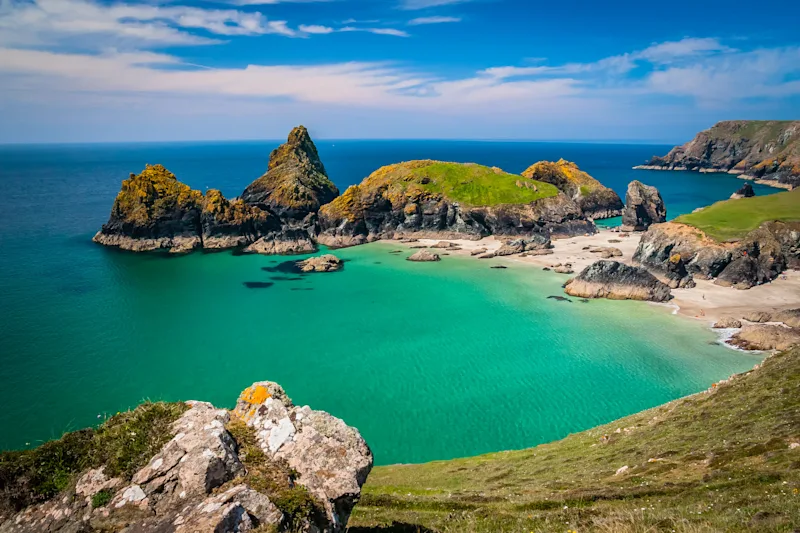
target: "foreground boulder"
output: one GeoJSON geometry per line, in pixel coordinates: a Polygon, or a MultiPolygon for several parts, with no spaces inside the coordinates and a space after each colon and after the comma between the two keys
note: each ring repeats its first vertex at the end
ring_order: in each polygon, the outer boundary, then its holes
{"type": "Polygon", "coordinates": [[[755,196],[755,192],[751,184],[749,182],[744,184],[741,188],[731,195],[730,199],[737,199],[753,197],[755,196]]]}
{"type": "Polygon", "coordinates": [[[480,165],[421,160],[395,164],[378,169],[360,183],[350,187],[340,196],[320,209],[318,241],[326,246],[335,247],[403,236],[437,239],[477,239],[490,235],[509,236],[527,236],[539,233],[547,236],[560,237],[596,232],[595,224],[586,218],[577,204],[553,185],[480,165]]]}
{"type": "Polygon", "coordinates": [[[660,194],[656,188],[634,180],[629,184],[626,195],[625,206],[622,213],[622,229],[630,231],[644,231],[652,224],[666,222],[666,208],[660,194]]]}
{"type": "Polygon", "coordinates": [[[180,533],[241,533],[252,531],[342,533],[373,463],[372,454],[357,430],[324,412],[294,406],[281,387],[274,383],[258,382],[243,392],[233,413],[202,402],[145,405],[111,419],[96,430],[82,430],[27,452],[5,452],[0,463],[0,532],[49,533],[119,531],[134,532],[157,531],[180,533]],[[61,492],[45,492],[29,485],[35,480],[37,487],[52,487],[46,479],[35,478],[44,474],[63,476],[74,472],[75,483],[65,483],[61,492]],[[48,457],[59,457],[58,471],[49,472],[48,457]],[[42,465],[39,470],[29,471],[30,464],[42,465]],[[19,498],[30,491],[31,499],[19,498]]]}
{"type": "Polygon", "coordinates": [[[537,162],[522,173],[524,177],[554,185],[561,191],[577,203],[584,215],[593,219],[599,219],[615,217],[622,213],[623,204],[618,194],[611,189],[604,186],[597,180],[585,172],[581,171],[575,163],[561,159],[557,162],[543,161],[537,162]]]}
{"type": "Polygon", "coordinates": [[[584,298],[605,298],[619,300],[627,299],[660,302],[667,302],[671,297],[671,292],[669,287],[657,279],[644,268],[628,265],[614,261],[600,260],[587,267],[576,277],[568,281],[565,286],[565,292],[572,296],[584,298]]]}

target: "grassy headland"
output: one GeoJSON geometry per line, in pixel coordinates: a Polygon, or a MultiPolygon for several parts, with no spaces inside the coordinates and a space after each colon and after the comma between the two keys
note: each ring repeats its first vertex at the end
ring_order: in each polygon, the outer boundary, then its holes
{"type": "Polygon", "coordinates": [[[800,221],[800,188],[791,191],[763,196],[721,201],[694,213],[682,215],[676,218],[675,222],[686,224],[698,228],[714,239],[720,241],[742,237],[751,231],[759,227],[763,222],[772,221],[800,221]]]}
{"type": "Polygon", "coordinates": [[[800,528],[800,448],[791,444],[800,442],[800,348],[768,358],[761,368],[701,393],[536,448],[426,464],[377,467],[372,471],[351,520],[351,532],[585,532],[734,532],[749,531],[792,532],[800,528]]]}

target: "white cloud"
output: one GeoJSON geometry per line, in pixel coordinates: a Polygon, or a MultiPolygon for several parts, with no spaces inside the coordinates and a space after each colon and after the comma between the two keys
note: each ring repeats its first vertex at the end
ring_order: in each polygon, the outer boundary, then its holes
{"type": "Polygon", "coordinates": [[[335,29],[327,26],[317,25],[305,25],[301,24],[298,28],[298,30],[304,33],[311,34],[327,34],[332,33],[336,31],[335,29]]]}
{"type": "Polygon", "coordinates": [[[413,19],[408,21],[408,25],[426,25],[431,24],[450,23],[454,23],[459,22],[463,19],[457,17],[443,16],[432,16],[430,17],[421,17],[413,19]]]}
{"type": "Polygon", "coordinates": [[[359,27],[350,26],[346,26],[336,30],[340,32],[366,32],[381,35],[385,35],[401,37],[409,37],[409,35],[406,31],[390,28],[359,27]]]}
{"type": "Polygon", "coordinates": [[[0,45],[41,46],[62,44],[66,42],[99,48],[111,46],[125,46],[148,47],[166,45],[197,45],[218,43],[220,38],[194,34],[190,30],[197,30],[221,37],[275,34],[293,37],[298,33],[287,26],[286,21],[270,20],[259,12],[245,12],[233,9],[206,9],[176,5],[132,4],[103,4],[89,0],[37,0],[33,1],[5,0],[0,11],[0,45]]]}
{"type": "Polygon", "coordinates": [[[635,57],[647,60],[654,63],[665,64],[683,58],[723,52],[735,52],[736,50],[720,43],[718,39],[712,38],[685,38],[679,41],[674,41],[654,44],[644,50],[637,53],[635,57]]]}
{"type": "Polygon", "coordinates": [[[417,10],[447,5],[458,4],[468,2],[474,0],[401,0],[399,8],[407,10],[417,10]]]}

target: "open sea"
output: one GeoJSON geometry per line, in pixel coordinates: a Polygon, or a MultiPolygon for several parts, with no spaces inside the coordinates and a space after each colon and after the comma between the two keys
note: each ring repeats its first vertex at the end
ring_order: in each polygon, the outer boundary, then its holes
{"type": "MultiPolygon", "coordinates": [[[[106,220],[122,180],[148,163],[162,163],[194,189],[215,187],[231,198],[266,170],[269,153],[280,141],[256,142],[0,146],[0,449],[27,447],[95,423],[105,415],[132,407],[144,400],[203,400],[231,408],[241,390],[256,380],[280,382],[295,402],[330,412],[360,429],[380,464],[429,461],[537,445],[706,388],[713,382],[752,367],[760,358],[714,344],[715,335],[701,324],[670,315],[669,309],[639,302],[559,302],[546,297],[559,294],[565,277],[533,268],[490,269],[487,263],[450,255],[433,264],[407,262],[391,243],[377,243],[335,252],[347,261],[342,273],[301,275],[283,272],[286,257],[236,256],[229,252],[172,257],[121,252],[93,244],[90,239],[106,220]]],[[[479,163],[518,173],[537,160],[567,158],[623,196],[628,182],[635,178],[660,189],[670,218],[729,196],[744,183],[731,175],[631,170],[651,156],[666,153],[671,146],[452,141],[323,141],[316,142],[329,175],[342,191],[386,163],[425,158],[479,163]]],[[[778,192],[757,184],[756,194],[778,192]]]]}

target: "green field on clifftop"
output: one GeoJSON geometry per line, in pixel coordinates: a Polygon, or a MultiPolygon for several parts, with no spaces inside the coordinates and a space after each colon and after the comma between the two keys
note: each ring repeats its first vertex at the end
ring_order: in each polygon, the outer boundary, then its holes
{"type": "Polygon", "coordinates": [[[525,204],[544,198],[552,197],[558,195],[558,189],[553,185],[497,170],[482,165],[439,162],[434,162],[429,165],[414,169],[413,174],[430,180],[420,186],[425,190],[442,194],[455,201],[474,206],[490,206],[502,204],[525,204]]]}
{"type": "Polygon", "coordinates": [[[709,236],[719,241],[740,238],[760,226],[763,222],[772,221],[795,221],[800,220],[800,188],[795,190],[764,196],[721,201],[697,212],[683,215],[676,218],[675,222],[691,225],[703,231],[709,236]]]}
{"type": "Polygon", "coordinates": [[[377,467],[371,473],[350,523],[351,533],[384,532],[578,532],[595,531],[620,533],[673,532],[794,532],[800,528],[800,447],[790,445],[800,442],[800,348],[769,358],[761,368],[706,391],[555,442],[529,449],[426,464],[377,467]]]}

